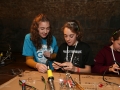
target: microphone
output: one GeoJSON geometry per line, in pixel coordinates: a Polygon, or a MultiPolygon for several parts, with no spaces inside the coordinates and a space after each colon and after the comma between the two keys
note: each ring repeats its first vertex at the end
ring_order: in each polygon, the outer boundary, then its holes
{"type": "Polygon", "coordinates": [[[50,88],[50,90],[55,90],[54,84],[53,80],[54,82],[54,78],[52,74],[52,70],[50,69],[47,70],[48,77],[48,81],[50,88]]]}

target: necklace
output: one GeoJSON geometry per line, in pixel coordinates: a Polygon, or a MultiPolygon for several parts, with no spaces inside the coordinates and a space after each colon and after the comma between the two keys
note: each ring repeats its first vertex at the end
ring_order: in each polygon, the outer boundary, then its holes
{"type": "MultiPolygon", "coordinates": [[[[78,40],[75,45],[74,51],[73,51],[70,62],[72,62],[73,57],[75,52],[76,46],[77,48],[78,40]]],[[[68,59],[68,47],[67,45],[67,50],[66,57],[66,61],[70,61],[68,59]]]]}

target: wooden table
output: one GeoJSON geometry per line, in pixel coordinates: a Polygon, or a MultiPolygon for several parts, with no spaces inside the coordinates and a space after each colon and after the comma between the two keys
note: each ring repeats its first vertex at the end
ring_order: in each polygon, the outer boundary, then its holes
{"type": "Polygon", "coordinates": [[[17,75],[13,75],[12,71],[10,70],[15,70],[13,71],[18,72],[17,68],[18,69],[22,69],[23,71],[28,70],[35,70],[29,67],[25,64],[25,57],[20,54],[22,53],[14,53],[13,56],[13,60],[8,61],[11,62],[9,64],[1,65],[0,66],[0,85],[15,77],[17,75]]]}
{"type": "MultiPolygon", "coordinates": [[[[41,80],[41,76],[43,76],[45,78],[46,84],[46,90],[51,90],[50,89],[48,82],[47,84],[48,78],[48,77],[46,73],[40,73],[37,71],[26,71],[24,72],[22,77],[17,76],[12,79],[1,85],[0,86],[0,90],[21,90],[22,88],[20,84],[19,86],[19,80],[25,80],[27,85],[33,86],[34,87],[38,89],[36,90],[45,90],[44,87],[45,89],[45,83],[41,80]]],[[[85,89],[83,90],[120,90],[120,89],[117,85],[109,83],[103,81],[102,76],[96,75],[89,75],[79,74],[81,75],[77,74],[70,74],[73,79],[74,80],[83,88],[85,89]]],[[[61,73],[53,72],[54,80],[55,90],[67,90],[68,81],[71,86],[69,87],[73,87],[73,85],[72,80],[67,78],[65,73],[61,73]]],[[[119,84],[120,82],[120,78],[118,77],[105,76],[106,80],[112,82],[119,84]]],[[[71,90],[80,90],[78,89],[68,89],[71,90]]]]}
{"type": "MultiPolygon", "coordinates": [[[[0,90],[22,90],[21,86],[19,84],[19,80],[21,80],[25,79],[27,81],[26,83],[37,88],[39,90],[44,90],[45,82],[44,84],[41,80],[41,76],[43,76],[45,78],[46,82],[47,89],[45,90],[49,90],[50,89],[48,84],[47,81],[48,80],[47,73],[40,73],[29,67],[25,64],[25,59],[23,56],[22,58],[18,56],[16,56],[17,58],[18,59],[13,62],[5,66],[0,66],[0,90]],[[12,70],[13,70],[17,73],[18,73],[17,69],[21,69],[26,72],[24,72],[22,77],[20,77],[17,75],[13,75],[11,71],[12,70]]],[[[120,90],[120,88],[117,86],[113,84],[108,83],[103,81],[103,77],[101,75],[93,74],[71,74],[71,75],[73,79],[74,80],[78,83],[86,90],[120,90]]],[[[65,73],[61,73],[53,72],[55,88],[57,88],[54,90],[66,90],[65,82],[66,82],[66,75],[65,73]],[[61,89],[60,88],[61,84],[63,84],[64,84],[64,87],[63,85],[61,89]],[[61,79],[62,81],[63,79],[64,83],[63,82],[61,83],[61,79]]],[[[109,76],[105,76],[106,80],[112,82],[116,82],[114,83],[120,84],[120,78],[118,77],[107,75],[109,76]]],[[[78,90],[79,89],[75,89],[73,90],[78,90]]],[[[70,89],[72,90],[74,89],[70,89]]]]}

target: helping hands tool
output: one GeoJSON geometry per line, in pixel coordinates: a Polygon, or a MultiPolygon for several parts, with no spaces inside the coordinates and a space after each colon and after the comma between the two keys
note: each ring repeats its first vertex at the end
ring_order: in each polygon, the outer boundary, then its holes
{"type": "Polygon", "coordinates": [[[84,88],[79,85],[81,84],[79,84],[74,80],[73,79],[70,74],[71,73],[66,73],[66,77],[67,75],[72,81],[76,87],[80,90],[84,90],[84,88]]]}
{"type": "Polygon", "coordinates": [[[19,80],[19,85],[23,86],[22,87],[22,90],[26,90],[28,87],[28,90],[39,90],[33,86],[26,84],[23,80],[19,80]]]}

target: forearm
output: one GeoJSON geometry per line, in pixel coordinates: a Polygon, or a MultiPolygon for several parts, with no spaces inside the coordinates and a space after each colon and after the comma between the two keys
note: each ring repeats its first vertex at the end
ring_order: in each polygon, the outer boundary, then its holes
{"type": "Polygon", "coordinates": [[[37,61],[36,63],[33,58],[34,57],[26,57],[26,64],[31,67],[34,68],[36,68],[37,61]]]}
{"type": "Polygon", "coordinates": [[[50,59],[55,59],[57,54],[55,53],[54,53],[50,55],[50,59]]]}
{"type": "Polygon", "coordinates": [[[83,68],[75,67],[74,72],[79,73],[91,73],[91,66],[86,65],[85,68],[83,68]]]}

